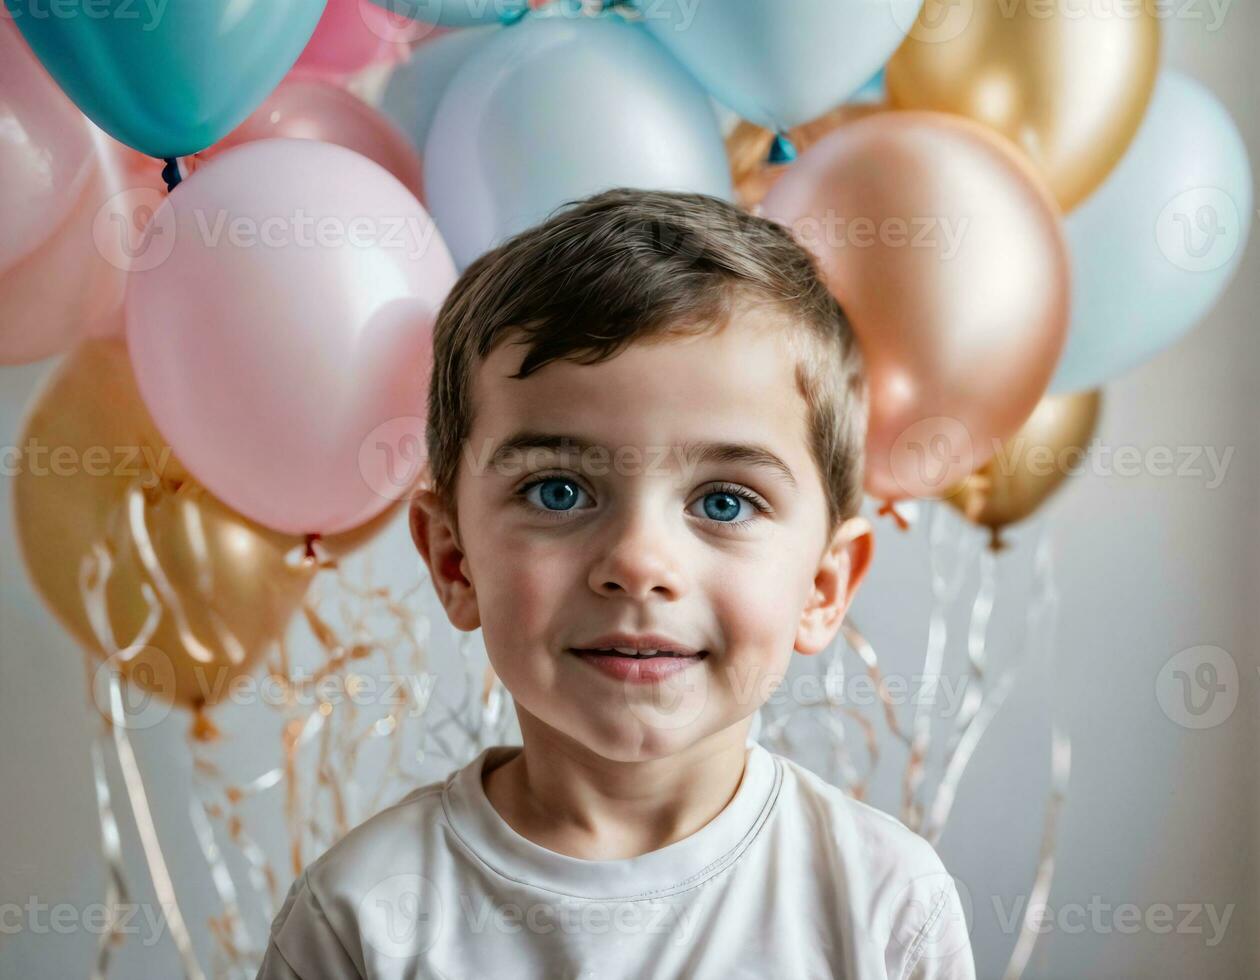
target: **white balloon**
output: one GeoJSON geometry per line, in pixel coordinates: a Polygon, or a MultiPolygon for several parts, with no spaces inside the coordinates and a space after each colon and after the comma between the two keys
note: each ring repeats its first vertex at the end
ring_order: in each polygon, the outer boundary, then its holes
{"type": "Polygon", "coordinates": [[[1249,233],[1253,207],[1252,176],[1245,145],[1229,113],[1206,87],[1181,74],[1165,71],[1157,83],[1149,110],[1130,148],[1105,183],[1065,219],[1073,276],[1072,316],[1067,343],[1049,390],[1058,393],[1090,389],[1144,362],[1191,330],[1220,298],[1240,264],[1249,233]]]}
{"type": "Polygon", "coordinates": [[[614,15],[572,18],[530,15],[489,39],[460,68],[440,102],[424,148],[425,189],[431,211],[460,269],[507,237],[537,223],[566,202],[618,186],[707,193],[727,199],[733,195],[723,139],[707,94],[647,31],[614,15]]]}

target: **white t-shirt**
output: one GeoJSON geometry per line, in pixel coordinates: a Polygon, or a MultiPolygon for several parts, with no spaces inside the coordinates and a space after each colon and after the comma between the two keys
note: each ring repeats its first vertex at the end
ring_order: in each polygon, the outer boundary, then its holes
{"type": "Polygon", "coordinates": [[[589,980],[620,978],[687,978],[691,980],[746,978],[845,978],[849,980],[975,980],[973,959],[959,895],[932,846],[892,817],[850,797],[794,762],[752,742],[742,780],[728,806],[691,836],[644,855],[619,860],[585,860],[553,852],[521,836],[503,820],[485,795],[480,773],[519,752],[519,746],[492,746],[441,782],[421,787],[357,827],[306,868],[294,883],[274,921],[259,980],[402,980],[406,978],[589,980]]]}

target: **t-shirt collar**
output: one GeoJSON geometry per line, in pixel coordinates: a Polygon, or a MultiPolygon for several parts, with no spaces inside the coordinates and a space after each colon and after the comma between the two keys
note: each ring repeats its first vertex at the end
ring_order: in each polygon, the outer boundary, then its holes
{"type": "Polygon", "coordinates": [[[454,832],[483,864],[508,879],[568,896],[596,900],[626,900],[662,897],[690,888],[715,875],[739,857],[768,818],[782,782],[782,771],[776,757],[757,742],[748,743],[745,772],[733,798],[712,820],[691,835],[659,849],[632,858],[608,860],[587,860],[554,852],[520,835],[499,815],[485,794],[481,775],[486,766],[495,767],[521,751],[520,746],[495,745],[484,749],[473,761],[451,775],[443,791],[443,806],[454,832]]]}

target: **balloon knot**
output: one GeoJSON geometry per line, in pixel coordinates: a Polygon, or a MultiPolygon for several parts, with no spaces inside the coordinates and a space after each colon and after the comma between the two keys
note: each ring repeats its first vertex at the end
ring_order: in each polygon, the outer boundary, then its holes
{"type": "Polygon", "coordinates": [[[900,531],[909,531],[910,525],[906,518],[897,511],[895,502],[891,500],[886,500],[877,511],[879,516],[891,516],[900,531]]]}
{"type": "Polygon", "coordinates": [[[318,533],[312,533],[305,536],[305,558],[313,560],[319,558],[313,543],[321,537],[318,533]]]}
{"type": "Polygon", "coordinates": [[[500,16],[500,23],[505,26],[513,25],[521,21],[531,9],[527,3],[516,9],[505,10],[500,16]]]}
{"type": "Polygon", "coordinates": [[[999,526],[993,526],[989,528],[990,532],[989,549],[995,554],[1003,551],[1009,549],[1009,543],[1003,537],[1003,528],[999,526]]]}
{"type": "Polygon", "coordinates": [[[767,161],[772,164],[785,164],[793,162],[797,157],[797,152],[790,138],[784,133],[780,132],[776,134],[771,144],[767,161]]]}
{"type": "Polygon", "coordinates": [[[221,738],[221,733],[217,726],[211,721],[206,712],[206,705],[202,702],[198,702],[193,708],[193,720],[188,732],[189,737],[193,740],[204,744],[216,741],[221,738]]]}
{"type": "Polygon", "coordinates": [[[164,158],[165,162],[165,166],[162,171],[162,179],[166,182],[168,194],[172,191],[179,185],[183,178],[177,157],[164,158]]]}

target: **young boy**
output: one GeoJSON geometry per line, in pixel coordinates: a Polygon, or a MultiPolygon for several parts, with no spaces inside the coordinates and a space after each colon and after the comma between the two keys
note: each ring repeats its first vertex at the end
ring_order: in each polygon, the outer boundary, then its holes
{"type": "Polygon", "coordinates": [[[700,194],[615,190],[578,202],[477,260],[458,281],[437,319],[427,425],[430,483],[412,504],[412,532],[450,621],[459,631],[481,629],[491,664],[514,699],[524,746],[491,746],[444,781],[420,788],[356,828],[303,871],[276,918],[259,978],[850,978],[974,978],[972,955],[958,892],[931,846],[900,824],[748,738],[752,719],[798,654],[814,655],[831,643],[871,559],[872,531],[860,516],[867,390],[853,334],[810,257],[782,227],[700,194]]]}

